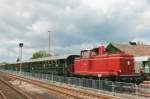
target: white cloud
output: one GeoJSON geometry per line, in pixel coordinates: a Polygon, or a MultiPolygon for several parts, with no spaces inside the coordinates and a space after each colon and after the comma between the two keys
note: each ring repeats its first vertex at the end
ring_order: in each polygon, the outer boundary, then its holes
{"type": "Polygon", "coordinates": [[[92,8],[93,9],[100,11],[104,12],[102,13],[107,13],[111,11],[111,9],[114,9],[112,8],[118,4],[123,3],[121,2],[125,0],[82,0],[83,4],[84,4],[92,8]]]}
{"type": "Polygon", "coordinates": [[[147,44],[150,45],[150,40],[145,38],[139,38],[141,37],[137,38],[134,38],[132,41],[139,43],[147,44]]]}
{"type": "Polygon", "coordinates": [[[48,32],[49,28],[50,28],[50,24],[48,22],[42,21],[37,21],[36,23],[32,24],[32,31],[36,33],[43,33],[48,32]]]}
{"type": "Polygon", "coordinates": [[[48,50],[48,30],[52,31],[52,47],[55,46],[56,52],[60,54],[69,52],[70,53],[79,53],[80,50],[90,48],[100,44],[96,42],[127,42],[132,40],[136,40],[140,41],[149,42],[150,37],[149,36],[150,28],[149,30],[150,22],[150,3],[146,0],[60,0],[12,0],[1,0],[0,7],[0,20],[1,24],[0,25],[0,60],[16,60],[17,55],[18,51],[18,42],[24,42],[24,58],[30,58],[33,52],[39,50],[48,50]]]}

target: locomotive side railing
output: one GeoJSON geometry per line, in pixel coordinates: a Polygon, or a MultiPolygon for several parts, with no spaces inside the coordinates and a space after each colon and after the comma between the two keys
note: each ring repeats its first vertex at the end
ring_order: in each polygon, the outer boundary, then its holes
{"type": "Polygon", "coordinates": [[[144,94],[149,94],[150,96],[150,88],[145,88],[141,86],[137,86],[137,85],[132,83],[116,82],[109,81],[103,80],[98,80],[82,78],[72,77],[67,77],[55,75],[49,74],[33,73],[25,72],[21,72],[8,70],[0,69],[0,71],[5,72],[7,72],[17,75],[30,78],[33,79],[43,80],[49,82],[57,82],[61,84],[67,84],[75,86],[78,86],[82,88],[88,88],[90,90],[97,90],[107,94],[108,93],[110,94],[119,96],[127,98],[128,97],[134,97],[134,99],[140,97],[140,99],[142,99],[142,97],[147,98],[148,98],[148,96],[144,94]]]}

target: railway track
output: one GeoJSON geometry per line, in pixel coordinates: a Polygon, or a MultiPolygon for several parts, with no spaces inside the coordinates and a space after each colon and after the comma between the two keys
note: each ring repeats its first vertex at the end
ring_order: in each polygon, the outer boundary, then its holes
{"type": "Polygon", "coordinates": [[[12,85],[8,82],[1,78],[0,79],[0,99],[32,99],[32,98],[23,92],[19,89],[18,89],[12,85]]]}
{"type": "Polygon", "coordinates": [[[87,91],[83,90],[79,90],[78,88],[74,88],[66,86],[62,85],[64,86],[55,84],[47,83],[42,81],[30,79],[23,77],[17,76],[12,74],[8,74],[6,75],[12,78],[18,79],[22,81],[30,83],[35,85],[46,89],[57,93],[61,95],[65,95],[64,96],[68,98],[66,99],[121,99],[119,98],[118,98],[114,96],[115,97],[111,96],[105,95],[93,93],[91,93],[87,91]]]}
{"type": "Polygon", "coordinates": [[[0,99],[7,99],[7,98],[3,92],[2,91],[1,89],[0,92],[0,99]]]}
{"type": "Polygon", "coordinates": [[[150,81],[145,81],[141,84],[140,84],[138,89],[137,90],[139,94],[140,95],[146,97],[150,97],[150,81]]]}
{"type": "MultiPolygon", "coordinates": [[[[39,80],[36,79],[36,80],[29,78],[24,77],[22,76],[18,76],[14,74],[6,73],[4,73],[4,75],[11,78],[11,79],[15,79],[20,80],[24,82],[26,82],[40,87],[56,93],[57,93],[70,99],[70,98],[73,99],[122,99],[122,98],[115,96],[108,95],[99,93],[97,92],[93,92],[80,89],[76,87],[69,86],[69,88],[66,84],[66,87],[63,83],[63,85],[58,83],[56,84],[53,83],[55,82],[52,83],[39,80]]],[[[147,99],[149,96],[149,94],[142,91],[145,91],[143,90],[139,87],[141,89],[137,89],[137,93],[135,93],[135,96],[139,96],[137,97],[143,96],[147,99]]],[[[135,97],[133,96],[134,97],[130,96],[132,97],[128,99],[132,99],[135,97]]],[[[143,98],[142,98],[140,99],[145,99],[143,98]]]]}

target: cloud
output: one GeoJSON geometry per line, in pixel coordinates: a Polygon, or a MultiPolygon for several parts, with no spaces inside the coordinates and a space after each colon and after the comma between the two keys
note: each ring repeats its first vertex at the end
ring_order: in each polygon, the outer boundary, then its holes
{"type": "Polygon", "coordinates": [[[146,44],[150,45],[150,40],[145,38],[134,38],[132,41],[144,44],[146,44]]]}
{"type": "Polygon", "coordinates": [[[33,24],[32,25],[32,32],[36,33],[40,33],[49,32],[47,31],[49,27],[49,23],[44,21],[40,21],[38,22],[37,22],[33,24]]]}
{"type": "Polygon", "coordinates": [[[33,52],[39,50],[48,50],[48,31],[52,31],[51,34],[51,52],[53,53],[55,48],[55,53],[62,54],[73,53],[78,54],[81,49],[91,48],[92,47],[100,44],[101,43],[105,44],[111,42],[127,42],[133,40],[140,40],[145,42],[149,42],[150,37],[149,36],[150,28],[149,30],[150,22],[150,4],[148,0],[60,0],[12,0],[1,0],[0,7],[0,42],[1,40],[0,47],[0,61],[13,61],[17,59],[18,53],[18,42],[24,42],[23,58],[25,59],[30,58],[33,52]]]}

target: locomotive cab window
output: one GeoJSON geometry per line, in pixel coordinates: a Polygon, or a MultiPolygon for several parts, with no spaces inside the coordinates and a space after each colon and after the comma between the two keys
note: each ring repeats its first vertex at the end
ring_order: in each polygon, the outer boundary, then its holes
{"type": "Polygon", "coordinates": [[[98,55],[99,53],[99,49],[97,48],[91,50],[91,55],[94,56],[98,55]]]}
{"type": "Polygon", "coordinates": [[[81,57],[84,58],[88,58],[89,56],[89,51],[88,50],[85,50],[81,51],[81,57]]]}

